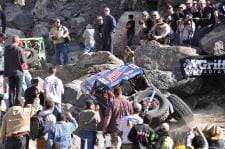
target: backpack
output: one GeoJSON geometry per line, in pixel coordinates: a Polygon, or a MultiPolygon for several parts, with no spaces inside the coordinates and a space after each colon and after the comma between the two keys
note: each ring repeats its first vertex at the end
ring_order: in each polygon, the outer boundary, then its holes
{"type": "Polygon", "coordinates": [[[44,125],[46,120],[45,120],[47,116],[51,114],[52,113],[49,113],[43,116],[39,116],[38,114],[34,116],[31,118],[30,129],[30,138],[34,140],[34,139],[39,138],[42,136],[43,136],[47,133],[45,131],[45,127],[44,125]]]}

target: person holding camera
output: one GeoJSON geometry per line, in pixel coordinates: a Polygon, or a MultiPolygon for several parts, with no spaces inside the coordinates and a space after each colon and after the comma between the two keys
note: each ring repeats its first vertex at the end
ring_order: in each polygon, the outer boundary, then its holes
{"type": "Polygon", "coordinates": [[[56,63],[60,65],[62,64],[61,61],[60,56],[62,52],[63,55],[63,64],[67,64],[68,62],[68,43],[70,39],[69,37],[69,33],[68,28],[60,24],[60,19],[55,19],[52,28],[50,30],[49,35],[49,39],[54,43],[56,54],[56,63]]]}

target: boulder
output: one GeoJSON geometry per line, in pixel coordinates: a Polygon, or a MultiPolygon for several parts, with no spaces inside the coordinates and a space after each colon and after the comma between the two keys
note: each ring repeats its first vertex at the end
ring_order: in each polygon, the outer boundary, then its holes
{"type": "Polygon", "coordinates": [[[138,36],[139,31],[140,29],[138,23],[139,19],[140,21],[141,16],[141,12],[134,12],[136,11],[132,12],[128,11],[126,12],[124,12],[119,19],[117,25],[116,29],[114,43],[115,47],[115,51],[114,49],[116,55],[122,56],[122,53],[124,48],[127,44],[126,33],[126,24],[128,20],[128,16],[129,14],[133,14],[134,15],[135,25],[135,38],[139,37],[138,36]]]}
{"type": "Polygon", "coordinates": [[[81,83],[83,82],[82,78],[81,80],[75,80],[69,83],[64,85],[65,89],[64,97],[63,100],[64,102],[68,102],[72,104],[76,104],[76,100],[80,97],[82,93],[81,90],[81,83]]]}
{"type": "MultiPolygon", "coordinates": [[[[10,44],[11,42],[12,37],[13,35],[17,35],[21,38],[24,38],[25,37],[24,33],[20,30],[15,29],[11,28],[6,28],[6,35],[7,37],[6,41],[6,45],[10,44]]],[[[1,27],[0,29],[1,31],[1,27]]]]}
{"type": "Polygon", "coordinates": [[[48,4],[48,0],[37,0],[35,4],[35,6],[32,11],[32,12],[36,18],[40,19],[44,19],[47,15],[48,17],[48,9],[47,8],[48,4]]]}
{"type": "Polygon", "coordinates": [[[35,24],[35,26],[33,28],[32,32],[32,36],[35,37],[48,37],[49,31],[48,27],[49,29],[49,24],[45,22],[41,22],[37,24],[35,24]]]}
{"type": "Polygon", "coordinates": [[[146,69],[147,74],[149,75],[152,81],[157,87],[165,89],[168,89],[172,87],[176,86],[179,81],[184,80],[189,81],[189,79],[184,79],[181,73],[180,66],[180,59],[184,58],[188,56],[197,56],[197,50],[189,47],[174,46],[162,45],[155,41],[143,41],[140,46],[138,46],[135,50],[135,64],[146,69]]]}
{"type": "Polygon", "coordinates": [[[225,25],[223,24],[221,24],[216,27],[210,32],[203,37],[200,41],[200,45],[202,50],[206,52],[207,54],[212,55],[220,55],[225,54],[225,45],[224,47],[225,39],[225,30],[224,32],[225,25]]]}
{"type": "Polygon", "coordinates": [[[22,11],[21,11],[18,13],[14,15],[15,16],[10,19],[8,23],[12,25],[10,26],[12,26],[27,33],[31,31],[33,23],[34,23],[34,19],[32,13],[28,12],[30,11],[24,10],[22,11]]]}

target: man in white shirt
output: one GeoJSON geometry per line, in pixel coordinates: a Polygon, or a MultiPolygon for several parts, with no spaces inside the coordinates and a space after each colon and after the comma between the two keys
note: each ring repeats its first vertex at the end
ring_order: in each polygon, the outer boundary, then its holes
{"type": "Polygon", "coordinates": [[[137,124],[143,124],[143,120],[139,115],[142,109],[142,108],[141,104],[140,104],[136,102],[133,103],[133,108],[134,114],[127,116],[123,117],[119,126],[119,129],[122,133],[122,148],[127,149],[132,148],[132,142],[129,141],[127,137],[132,127],[137,124]]]}
{"type": "Polygon", "coordinates": [[[44,85],[45,98],[47,99],[51,99],[54,102],[55,106],[54,104],[54,109],[53,114],[56,115],[61,112],[61,97],[63,93],[64,95],[64,89],[62,81],[57,77],[55,76],[56,74],[56,67],[50,67],[49,70],[49,74],[50,74],[49,76],[45,78],[44,85]]]}

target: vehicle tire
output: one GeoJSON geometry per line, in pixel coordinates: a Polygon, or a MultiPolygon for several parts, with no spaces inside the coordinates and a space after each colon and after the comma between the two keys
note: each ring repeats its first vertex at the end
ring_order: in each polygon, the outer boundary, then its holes
{"type": "Polygon", "coordinates": [[[28,51],[31,52],[31,56],[29,58],[25,57],[25,62],[30,65],[32,66],[36,64],[35,63],[39,62],[38,61],[38,53],[36,52],[37,51],[31,48],[25,48],[24,51],[28,51]]]}
{"type": "Polygon", "coordinates": [[[173,94],[170,94],[168,97],[168,99],[171,103],[173,107],[174,111],[174,113],[172,115],[173,118],[178,121],[182,120],[183,122],[183,120],[186,121],[192,121],[193,119],[193,115],[192,111],[186,103],[179,97],[173,94]]]}
{"type": "MultiPolygon", "coordinates": [[[[159,102],[160,103],[159,108],[155,110],[151,110],[146,113],[148,113],[152,116],[153,120],[153,121],[162,122],[166,120],[169,115],[169,103],[166,97],[164,97],[164,95],[158,92],[156,93],[154,98],[156,98],[159,102]]],[[[149,97],[152,95],[153,91],[152,89],[146,89],[146,90],[139,92],[137,96],[136,96],[134,101],[139,102],[140,104],[141,100],[142,102],[144,98],[149,97]]]]}

